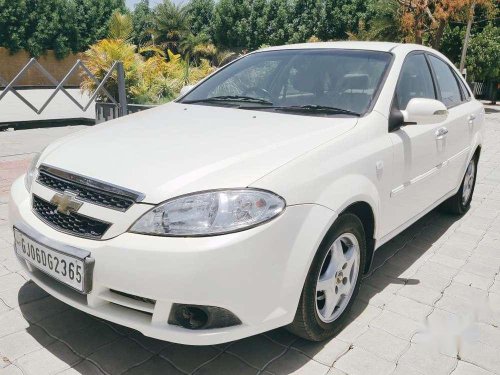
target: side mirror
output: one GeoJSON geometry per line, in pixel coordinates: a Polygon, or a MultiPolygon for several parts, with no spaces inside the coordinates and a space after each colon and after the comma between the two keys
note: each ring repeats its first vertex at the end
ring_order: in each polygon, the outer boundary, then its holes
{"type": "Polygon", "coordinates": [[[183,87],[182,88],[180,91],[180,96],[184,96],[185,95],[194,88],[194,85],[187,85],[183,87]]]}
{"type": "Polygon", "coordinates": [[[448,111],[445,105],[441,102],[435,99],[421,98],[413,98],[408,103],[406,109],[401,111],[405,125],[415,124],[419,125],[434,124],[442,122],[448,117],[448,111]]]}

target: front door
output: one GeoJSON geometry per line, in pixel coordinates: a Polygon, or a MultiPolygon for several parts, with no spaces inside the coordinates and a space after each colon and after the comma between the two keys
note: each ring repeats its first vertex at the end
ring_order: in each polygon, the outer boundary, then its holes
{"type": "MultiPolygon", "coordinates": [[[[406,125],[390,133],[390,137],[393,144],[393,155],[394,159],[391,190],[384,216],[388,226],[384,233],[389,233],[416,216],[430,206],[438,199],[446,193],[446,188],[442,184],[440,173],[440,166],[445,159],[446,139],[440,136],[439,133],[444,125],[443,123],[422,125],[406,125]]],[[[411,99],[416,98],[424,98],[437,99],[437,92],[432,77],[429,65],[423,51],[408,55],[403,65],[396,90],[394,105],[400,110],[404,110],[411,99]]]]}

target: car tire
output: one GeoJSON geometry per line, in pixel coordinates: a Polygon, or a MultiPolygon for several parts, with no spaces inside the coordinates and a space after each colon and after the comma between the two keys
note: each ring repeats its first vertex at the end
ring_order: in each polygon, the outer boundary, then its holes
{"type": "Polygon", "coordinates": [[[294,320],[286,329],[298,336],[311,341],[320,341],[330,338],[339,332],[346,322],[349,311],[358,293],[366,258],[366,242],[364,229],[361,220],[355,215],[347,213],[340,216],[329,231],[319,248],[314,258],[304,285],[294,320]],[[330,316],[330,311],[335,304],[334,308],[330,316]]]}
{"type": "Polygon", "coordinates": [[[471,160],[468,165],[463,179],[460,188],[456,194],[444,202],[441,207],[441,211],[451,214],[458,215],[462,215],[466,213],[470,207],[470,203],[471,203],[475,186],[477,173],[478,158],[475,155],[471,160]]]}

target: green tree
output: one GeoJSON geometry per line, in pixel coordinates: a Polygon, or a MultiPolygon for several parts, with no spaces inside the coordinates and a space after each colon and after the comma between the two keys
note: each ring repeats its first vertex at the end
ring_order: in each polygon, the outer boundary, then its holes
{"type": "Polygon", "coordinates": [[[374,40],[398,42],[403,42],[405,37],[400,27],[400,22],[399,5],[398,0],[368,0],[366,4],[366,10],[363,16],[359,18],[357,30],[348,31],[349,39],[354,40],[374,40]]]}
{"type": "Polygon", "coordinates": [[[291,16],[292,24],[291,26],[293,31],[290,38],[290,42],[295,43],[300,42],[304,42],[312,36],[317,35],[319,23],[321,16],[324,11],[324,7],[321,0],[295,0],[291,16]]]}
{"type": "Polygon", "coordinates": [[[249,31],[250,31],[247,36],[247,40],[246,47],[252,50],[259,48],[262,44],[268,41],[267,28],[267,16],[269,5],[267,0],[253,0],[251,3],[251,9],[250,13],[248,17],[249,31]]]}
{"type": "Polygon", "coordinates": [[[72,0],[76,5],[75,23],[77,30],[77,38],[76,43],[78,51],[82,51],[87,49],[91,45],[97,41],[106,37],[108,33],[109,21],[112,14],[115,10],[126,12],[126,8],[123,0],[72,0]]]}
{"type": "Polygon", "coordinates": [[[150,7],[149,0],[142,0],[136,4],[132,13],[133,31],[133,40],[134,44],[139,45],[143,45],[151,41],[152,41],[152,35],[154,24],[153,13],[150,7]]]}
{"type": "Polygon", "coordinates": [[[187,7],[182,4],[175,4],[170,0],[163,0],[163,3],[158,4],[154,10],[154,29],[156,41],[165,45],[166,47],[177,51],[180,42],[183,37],[189,34],[189,16],[187,11],[187,7]]]}
{"type": "Polygon", "coordinates": [[[291,32],[291,11],[290,13],[291,5],[291,0],[268,0],[267,23],[267,37],[266,44],[273,45],[279,45],[287,43],[290,38],[291,32]]]}
{"type": "Polygon", "coordinates": [[[13,53],[23,48],[25,44],[26,29],[28,26],[28,22],[26,18],[27,10],[27,4],[25,0],[0,0],[0,46],[6,47],[13,53]]]}
{"type": "Polygon", "coordinates": [[[465,33],[465,25],[451,27],[449,24],[443,32],[443,36],[441,40],[440,52],[446,55],[452,62],[458,66],[460,60],[463,41],[465,33]]]}
{"type": "Polygon", "coordinates": [[[360,21],[366,17],[367,7],[367,2],[363,0],[343,0],[331,1],[325,0],[324,3],[319,22],[318,30],[316,35],[322,40],[335,40],[347,38],[348,33],[357,30],[360,21]]]}
{"type": "Polygon", "coordinates": [[[472,35],[467,53],[466,64],[470,80],[483,81],[487,81],[492,80],[498,82],[500,75],[500,28],[491,23],[489,23],[479,34],[472,35]]]}
{"type": "Polygon", "coordinates": [[[247,0],[220,0],[216,3],[213,20],[213,38],[216,45],[229,48],[248,48],[248,41],[247,37],[251,33],[249,21],[248,17],[251,12],[251,3],[247,0]]]}
{"type": "Polygon", "coordinates": [[[54,50],[58,57],[62,57],[77,47],[74,39],[77,35],[76,26],[74,22],[75,10],[74,4],[61,0],[45,0],[40,2],[32,1],[27,1],[27,13],[22,17],[26,17],[25,38],[23,48],[27,50],[32,56],[39,56],[49,49],[54,50]]]}
{"type": "Polygon", "coordinates": [[[195,35],[203,33],[204,34],[210,35],[214,12],[215,4],[214,0],[191,0],[187,6],[187,12],[189,17],[190,23],[190,31],[195,35]]]}

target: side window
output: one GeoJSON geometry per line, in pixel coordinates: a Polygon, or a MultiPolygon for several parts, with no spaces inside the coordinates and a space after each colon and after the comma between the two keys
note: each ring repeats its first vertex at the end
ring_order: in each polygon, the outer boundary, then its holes
{"type": "Polygon", "coordinates": [[[399,110],[405,110],[408,103],[412,98],[427,98],[434,99],[436,98],[431,74],[425,58],[423,54],[417,54],[411,55],[404,62],[396,90],[396,94],[399,110]]]}
{"type": "Polygon", "coordinates": [[[469,89],[467,87],[463,81],[463,80],[458,77],[457,78],[457,79],[459,82],[462,89],[463,94],[464,96],[464,100],[466,101],[470,100],[471,97],[469,89]]]}
{"type": "Polygon", "coordinates": [[[451,69],[448,64],[441,60],[433,56],[429,56],[430,61],[434,70],[441,95],[441,100],[447,107],[451,107],[457,105],[461,103],[461,93],[456,79],[451,69]]]}

